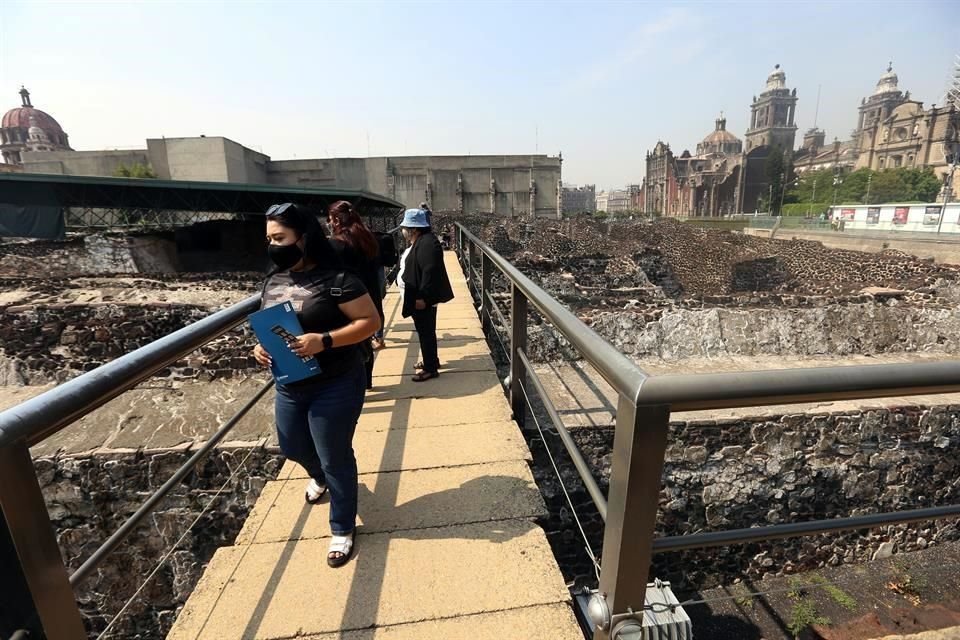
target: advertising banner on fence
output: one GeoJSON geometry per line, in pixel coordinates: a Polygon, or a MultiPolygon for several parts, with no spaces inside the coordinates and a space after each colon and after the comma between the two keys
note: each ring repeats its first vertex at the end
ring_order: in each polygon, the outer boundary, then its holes
{"type": "Polygon", "coordinates": [[[855,217],[856,210],[851,208],[842,208],[841,211],[841,219],[845,221],[853,221],[855,217]]]}
{"type": "Polygon", "coordinates": [[[896,207],[895,212],[894,210],[893,224],[898,225],[903,225],[907,223],[908,216],[909,212],[909,207],[896,207]]]}
{"type": "Polygon", "coordinates": [[[939,223],[940,215],[942,208],[941,206],[927,206],[925,209],[923,223],[925,225],[936,225],[939,223]]]}
{"type": "Polygon", "coordinates": [[[867,211],[867,216],[866,220],[867,224],[879,224],[880,207],[869,207],[867,211]]]}

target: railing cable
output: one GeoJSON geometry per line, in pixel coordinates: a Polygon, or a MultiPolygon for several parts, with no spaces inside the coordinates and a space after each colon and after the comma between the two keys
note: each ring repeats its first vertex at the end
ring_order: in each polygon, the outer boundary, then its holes
{"type": "Polygon", "coordinates": [[[519,382],[525,401],[530,411],[535,423],[546,452],[557,477],[565,498],[585,544],[586,551],[592,563],[598,582],[600,578],[600,564],[598,558],[593,550],[562,477],[545,436],[544,430],[533,408],[524,381],[519,382]]]}

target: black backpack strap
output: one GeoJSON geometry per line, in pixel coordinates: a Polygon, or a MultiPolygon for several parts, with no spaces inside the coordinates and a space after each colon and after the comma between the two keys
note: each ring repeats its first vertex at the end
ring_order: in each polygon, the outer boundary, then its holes
{"type": "Polygon", "coordinates": [[[333,284],[329,290],[330,296],[336,298],[342,296],[343,292],[343,286],[346,274],[343,270],[337,274],[334,280],[333,284]]]}

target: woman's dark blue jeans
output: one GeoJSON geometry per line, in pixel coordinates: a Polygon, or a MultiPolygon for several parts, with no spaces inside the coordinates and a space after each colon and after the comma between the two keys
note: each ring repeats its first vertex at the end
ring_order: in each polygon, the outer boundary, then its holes
{"type": "Polygon", "coordinates": [[[366,376],[363,364],[358,360],[357,365],[335,379],[299,387],[277,386],[275,413],[280,448],[285,456],[303,466],[310,477],[328,486],[330,494],[330,523],[332,535],[345,535],[354,531],[357,511],[358,473],[352,442],[357,423],[363,406],[366,389],[366,376]]]}

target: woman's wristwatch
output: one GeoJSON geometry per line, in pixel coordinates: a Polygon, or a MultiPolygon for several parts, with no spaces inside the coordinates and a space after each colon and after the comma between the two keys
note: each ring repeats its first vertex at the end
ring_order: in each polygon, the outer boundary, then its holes
{"type": "Polygon", "coordinates": [[[329,332],[324,332],[322,335],[322,343],[325,351],[333,348],[333,339],[329,332]]]}

